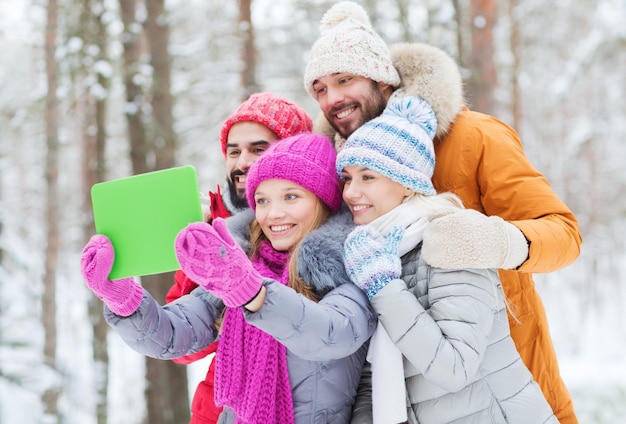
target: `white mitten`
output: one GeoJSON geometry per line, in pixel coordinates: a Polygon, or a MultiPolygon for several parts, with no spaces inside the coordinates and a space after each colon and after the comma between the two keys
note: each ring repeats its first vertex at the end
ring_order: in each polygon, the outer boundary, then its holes
{"type": "Polygon", "coordinates": [[[528,243],[523,233],[513,225],[496,216],[488,216],[471,209],[461,209],[455,212],[434,219],[427,227],[423,236],[422,256],[427,263],[436,268],[454,269],[475,268],[481,269],[490,268],[515,269],[520,266],[528,257],[528,243]]]}

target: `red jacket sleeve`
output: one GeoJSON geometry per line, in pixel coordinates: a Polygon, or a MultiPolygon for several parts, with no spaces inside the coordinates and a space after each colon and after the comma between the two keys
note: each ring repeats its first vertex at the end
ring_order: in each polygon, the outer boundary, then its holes
{"type": "Polygon", "coordinates": [[[187,294],[191,293],[198,285],[186,276],[182,270],[176,270],[174,277],[174,284],[170,288],[167,293],[165,299],[167,304],[187,294]]]}

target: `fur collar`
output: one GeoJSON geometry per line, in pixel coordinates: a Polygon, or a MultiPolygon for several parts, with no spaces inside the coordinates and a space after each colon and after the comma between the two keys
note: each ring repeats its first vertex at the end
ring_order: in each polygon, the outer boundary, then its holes
{"type": "MultiPolygon", "coordinates": [[[[300,245],[297,260],[297,266],[300,278],[306,282],[313,285],[315,292],[321,297],[331,290],[350,281],[344,266],[343,255],[343,244],[347,236],[354,226],[352,216],[347,207],[344,204],[338,213],[332,215],[322,226],[305,236],[300,245]]],[[[229,230],[237,243],[246,251],[250,250],[249,228],[254,218],[254,213],[251,209],[239,213],[226,219],[229,230]]]]}
{"type": "Polygon", "coordinates": [[[436,138],[441,138],[447,133],[455,118],[464,106],[462,79],[457,65],[453,59],[441,49],[422,43],[399,43],[391,46],[390,50],[393,62],[401,78],[401,88],[405,94],[420,97],[430,104],[437,117],[438,125],[436,138]]]}
{"type": "MultiPolygon", "coordinates": [[[[392,60],[401,78],[401,84],[399,88],[407,95],[419,96],[429,103],[436,115],[438,122],[436,138],[441,139],[449,130],[456,117],[464,108],[463,85],[458,65],[447,53],[440,49],[424,43],[400,43],[389,46],[392,60]]],[[[326,135],[337,144],[338,143],[337,134],[320,112],[316,118],[313,131],[326,135]]]]}
{"type": "Polygon", "coordinates": [[[251,246],[249,239],[249,234],[250,226],[255,216],[254,212],[250,207],[237,213],[225,219],[229,230],[234,239],[245,252],[249,251],[251,246]]]}

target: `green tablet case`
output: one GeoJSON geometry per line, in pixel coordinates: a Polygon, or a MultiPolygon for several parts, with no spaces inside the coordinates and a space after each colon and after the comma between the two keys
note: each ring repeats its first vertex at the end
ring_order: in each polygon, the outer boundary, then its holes
{"type": "Polygon", "coordinates": [[[190,223],[203,220],[196,170],[191,166],[182,166],[95,184],[91,191],[96,233],[108,236],[115,248],[115,258],[109,279],[113,280],[131,276],[140,276],[172,271],[180,268],[175,255],[174,243],[177,233],[190,223]]]}

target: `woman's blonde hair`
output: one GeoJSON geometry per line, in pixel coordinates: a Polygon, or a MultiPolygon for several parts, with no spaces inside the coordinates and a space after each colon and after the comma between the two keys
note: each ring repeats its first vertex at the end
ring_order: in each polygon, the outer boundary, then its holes
{"type": "Polygon", "coordinates": [[[403,203],[412,203],[422,214],[429,221],[454,208],[459,210],[464,208],[462,201],[459,196],[451,192],[442,193],[432,196],[428,196],[414,192],[405,198],[403,203]]]}
{"type": "MultiPolygon", "coordinates": [[[[291,248],[291,254],[288,266],[289,270],[288,286],[292,288],[297,292],[316,302],[320,300],[310,286],[298,276],[297,264],[298,249],[302,239],[291,248]]],[[[316,203],[313,212],[314,218],[309,229],[307,229],[307,233],[318,228],[327,221],[330,215],[330,208],[316,196],[316,203]]],[[[248,256],[252,259],[257,253],[262,241],[268,240],[262,230],[260,225],[256,219],[252,223],[250,229],[250,241],[251,247],[248,256]]]]}

